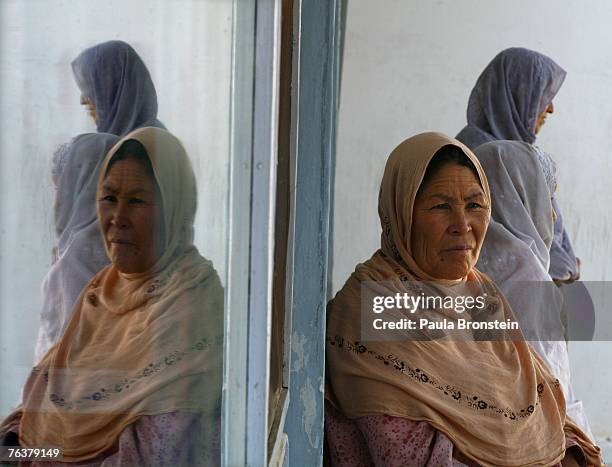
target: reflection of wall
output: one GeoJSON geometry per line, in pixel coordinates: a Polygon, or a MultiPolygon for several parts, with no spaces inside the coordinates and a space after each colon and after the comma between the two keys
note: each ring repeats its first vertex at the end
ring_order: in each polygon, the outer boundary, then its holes
{"type": "MultiPolygon", "coordinates": [[[[604,0],[585,3],[574,1],[563,2],[563,9],[554,0],[501,2],[477,0],[422,2],[385,1],[349,0],[338,135],[335,199],[333,289],[337,290],[359,261],[367,258],[379,245],[380,227],[377,215],[377,194],[386,156],[402,139],[422,131],[436,130],[455,135],[464,124],[468,95],[480,72],[495,54],[508,46],[524,46],[548,54],[567,70],[568,76],[555,102],[555,114],[548,119],[537,142],[556,157],[559,167],[559,198],[567,226],[583,265],[583,278],[589,280],[611,280],[612,274],[609,268],[612,244],[609,240],[612,220],[612,186],[609,181],[612,147],[609,135],[612,119],[612,56],[607,52],[610,41],[609,19],[612,14],[612,4],[604,0]]],[[[601,434],[612,435],[612,399],[608,395],[612,385],[612,374],[602,374],[594,363],[604,352],[608,361],[612,355],[612,345],[608,343],[599,346],[596,355],[593,344],[572,346],[575,386],[579,397],[583,399],[594,428],[601,434]]]]}
{"type": "Polygon", "coordinates": [[[196,243],[203,255],[211,258],[223,278],[225,273],[226,216],[228,157],[229,97],[231,46],[231,0],[189,1],[140,0],[134,1],[112,0],[101,2],[94,0],[7,0],[0,3],[0,381],[0,418],[15,403],[20,387],[31,364],[41,302],[40,285],[49,265],[51,249],[54,243],[53,218],[53,190],[49,176],[50,158],[55,147],[80,132],[96,130],[79,103],[79,92],[71,76],[70,61],[84,48],[108,39],[122,39],[131,43],[147,63],[157,88],[159,100],[159,119],[182,140],[193,161],[199,184],[199,207],[196,228],[196,243]]]}

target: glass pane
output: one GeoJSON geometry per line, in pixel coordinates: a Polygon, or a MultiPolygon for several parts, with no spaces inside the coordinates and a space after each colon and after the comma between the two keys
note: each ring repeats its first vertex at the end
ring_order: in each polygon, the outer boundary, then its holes
{"type": "MultiPolygon", "coordinates": [[[[84,416],[111,441],[132,442],[140,428],[158,430],[176,439],[182,455],[208,455],[219,461],[224,294],[227,289],[228,227],[233,4],[231,0],[130,1],[60,0],[6,1],[0,3],[0,210],[3,220],[0,232],[0,421],[15,410],[34,363],[49,373],[46,383],[35,381],[60,418],[84,416]],[[103,179],[117,182],[101,195],[97,181],[104,157],[119,138],[101,135],[104,131],[122,136],[137,128],[150,125],[165,129],[180,140],[194,171],[197,188],[197,212],[193,226],[193,242],[201,257],[189,250],[192,196],[189,190],[189,168],[180,159],[180,146],[161,130],[146,130],[137,137],[153,170],[147,173],[146,164],[134,158],[140,146],[118,151],[126,157],[105,170],[103,179]],[[111,267],[122,274],[99,276],[81,297],[79,291],[107,261],[104,246],[111,252],[111,267]],[[101,238],[95,215],[98,208],[101,216],[112,203],[107,229],[101,238]],[[156,92],[158,111],[154,111],[155,97],[136,56],[146,65],[156,92]],[[86,212],[82,224],[73,219],[81,205],[86,212]],[[82,133],[91,133],[91,144],[78,145],[82,133]],[[149,203],[154,217],[136,215],[149,203]],[[58,371],[59,361],[82,372],[58,371]],[[71,205],[55,204],[60,192],[71,205]],[[53,343],[52,357],[39,360],[53,343]],[[150,195],[134,195],[135,184],[150,195]],[[83,157],[77,168],[72,167],[75,157],[83,157]],[[124,41],[91,49],[108,41],[124,41]],[[119,412],[121,422],[107,416],[119,412]],[[91,197],[81,204],[86,189],[91,197]]],[[[84,441],[83,459],[112,452],[98,441],[84,441]]],[[[160,459],[122,459],[127,463],[158,464],[160,459]]],[[[73,442],[89,438],[75,427],[73,442]]],[[[65,454],[77,459],[76,449],[65,446],[65,454]]],[[[159,455],[160,446],[150,446],[151,456],[159,455]]],[[[41,427],[49,421],[43,417],[35,422],[41,427]]],[[[30,401],[25,410],[37,412],[30,401]]]]}

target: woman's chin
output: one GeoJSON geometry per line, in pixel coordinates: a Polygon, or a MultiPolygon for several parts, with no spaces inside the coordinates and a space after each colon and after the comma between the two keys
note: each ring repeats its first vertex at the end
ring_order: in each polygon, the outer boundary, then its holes
{"type": "Polygon", "coordinates": [[[140,266],[139,262],[134,260],[134,258],[127,255],[115,254],[111,259],[112,264],[118,271],[122,273],[131,274],[141,272],[142,267],[140,266]]]}
{"type": "Polygon", "coordinates": [[[442,268],[432,274],[437,280],[457,280],[464,279],[468,274],[472,267],[472,265],[464,263],[453,265],[448,267],[442,268]]]}

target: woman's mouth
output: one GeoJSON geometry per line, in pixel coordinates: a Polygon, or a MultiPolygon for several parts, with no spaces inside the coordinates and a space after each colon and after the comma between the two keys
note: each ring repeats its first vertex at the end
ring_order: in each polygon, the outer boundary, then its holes
{"type": "Polygon", "coordinates": [[[133,245],[133,243],[123,239],[111,239],[110,242],[111,244],[120,245],[133,245]]]}
{"type": "Polygon", "coordinates": [[[466,245],[458,245],[445,249],[444,251],[448,253],[455,254],[464,255],[469,254],[472,252],[473,248],[472,246],[466,245]]]}

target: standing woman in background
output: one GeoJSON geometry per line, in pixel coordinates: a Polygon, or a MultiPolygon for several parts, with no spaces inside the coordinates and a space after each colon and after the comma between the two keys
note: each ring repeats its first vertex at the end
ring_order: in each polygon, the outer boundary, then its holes
{"type": "MultiPolygon", "coordinates": [[[[533,144],[548,114],[552,114],[554,110],[553,101],[565,78],[566,72],[550,58],[535,51],[523,48],[508,48],[499,53],[487,66],[479,77],[469,97],[467,112],[467,124],[455,137],[473,150],[483,143],[498,140],[515,140],[533,144]]],[[[580,277],[579,262],[575,255],[568,235],[564,228],[562,214],[554,197],[552,201],[556,217],[554,228],[554,237],[550,252],[550,262],[549,273],[555,282],[572,281],[576,280],[580,277]]]]}
{"type": "Polygon", "coordinates": [[[58,148],[53,157],[52,177],[56,187],[55,214],[55,225],[58,241],[53,253],[52,265],[43,282],[43,304],[35,352],[35,362],[39,361],[52,345],[59,339],[71,316],[74,304],[84,286],[101,269],[109,263],[102,241],[96,216],[95,194],[100,166],[109,149],[123,136],[135,129],[147,126],[164,127],[157,118],[157,95],[147,67],[133,48],[127,43],[120,41],[108,41],[89,48],[80,53],[72,63],[74,78],[81,92],[81,104],[86,106],[97,127],[98,133],[81,134],[58,148]]]}
{"type": "Polygon", "coordinates": [[[223,287],[211,262],[201,256],[193,243],[197,198],[196,180],[190,160],[180,140],[165,130],[148,127],[131,132],[112,148],[100,166],[97,182],[97,215],[110,264],[97,273],[80,294],[66,329],[57,342],[33,368],[24,387],[23,402],[0,426],[0,445],[21,447],[52,446],[64,448],[62,463],[33,462],[34,466],[62,465],[115,466],[211,466],[220,464],[219,438],[223,347],[223,287]]]}
{"type": "MultiPolygon", "coordinates": [[[[457,139],[474,150],[485,143],[501,140],[510,140],[526,143],[526,147],[519,145],[502,145],[504,155],[525,152],[537,154],[537,171],[544,171],[546,179],[554,179],[554,186],[550,187],[553,216],[551,238],[546,241],[546,251],[541,251],[520,266],[523,271],[532,266],[531,280],[517,270],[511,273],[495,267],[493,259],[481,266],[505,293],[511,303],[516,300],[523,301],[521,294],[509,289],[517,286],[510,281],[525,280],[545,281],[552,279],[558,285],[576,280],[580,277],[579,265],[563,223],[561,212],[554,195],[557,186],[556,165],[552,157],[533,144],[548,115],[554,112],[553,101],[565,78],[566,72],[550,58],[538,52],[523,48],[508,48],[499,53],[487,66],[480,75],[469,97],[467,112],[467,125],[457,134],[457,139]],[[540,275],[542,266],[549,274],[540,275]]],[[[583,429],[590,434],[590,428],[580,401],[574,399],[570,383],[569,360],[565,343],[561,346],[554,342],[545,340],[540,341],[532,340],[532,344],[552,368],[563,384],[570,414],[575,417],[583,429]]],[[[530,237],[521,232],[515,240],[530,238],[529,242],[522,240],[527,249],[536,249],[535,245],[543,245],[538,235],[530,237]]],[[[508,218],[506,226],[514,235],[522,226],[522,211],[518,218],[508,218]],[[513,231],[509,224],[516,224],[513,231]]],[[[533,224],[541,226],[551,222],[547,214],[543,219],[534,219],[533,224]]],[[[493,258],[492,253],[486,246],[494,241],[485,239],[484,257],[493,258]]],[[[491,174],[492,180],[500,184],[491,191],[502,189],[501,182],[495,174],[491,174]]],[[[561,309],[560,318],[564,325],[568,322],[565,310],[561,309]]],[[[508,201],[501,198],[494,201],[494,213],[497,205],[508,201]]],[[[498,248],[494,251],[509,253],[508,250],[498,248]]],[[[531,176],[537,180],[538,174],[532,171],[531,176]]],[[[496,165],[488,161],[490,170],[496,165]]],[[[515,169],[522,161],[516,161],[515,169]]],[[[489,235],[497,231],[493,228],[489,235]]],[[[510,251],[517,252],[514,246],[510,251]]],[[[532,306],[538,301],[532,300],[532,306]]]]}

